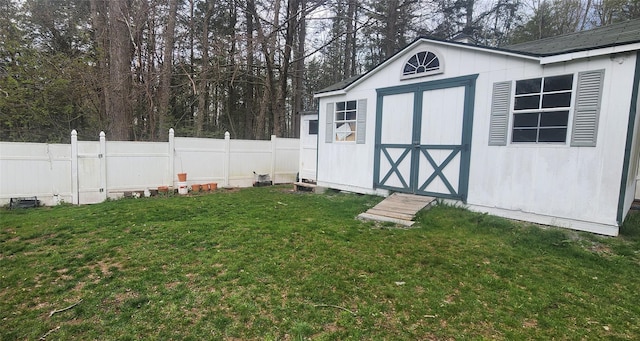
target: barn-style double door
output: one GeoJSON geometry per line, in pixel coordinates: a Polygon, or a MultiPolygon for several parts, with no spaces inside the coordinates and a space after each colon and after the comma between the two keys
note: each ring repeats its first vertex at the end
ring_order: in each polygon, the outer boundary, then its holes
{"type": "Polygon", "coordinates": [[[374,187],[396,191],[466,201],[469,175],[470,150],[476,75],[468,76],[381,89],[377,90],[377,108],[374,183],[374,187]]]}

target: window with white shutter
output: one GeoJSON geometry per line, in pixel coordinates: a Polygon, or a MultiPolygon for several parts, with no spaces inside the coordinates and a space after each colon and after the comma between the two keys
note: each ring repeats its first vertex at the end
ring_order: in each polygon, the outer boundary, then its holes
{"type": "Polygon", "coordinates": [[[354,142],[358,144],[364,144],[366,141],[366,123],[367,99],[361,99],[359,100],[344,101],[327,104],[326,113],[326,129],[325,142],[329,143],[336,142],[354,142]]]}
{"type": "Polygon", "coordinates": [[[566,145],[568,137],[568,131],[571,130],[570,147],[592,147],[596,145],[599,116],[602,97],[602,90],[605,70],[595,70],[579,72],[574,87],[574,74],[534,78],[515,81],[515,90],[512,94],[512,81],[494,82],[493,87],[490,118],[489,145],[496,146],[503,146],[507,144],[509,129],[511,129],[511,143],[561,143],[566,145]],[[569,125],[569,116],[573,116],[573,120],[569,125]]]}

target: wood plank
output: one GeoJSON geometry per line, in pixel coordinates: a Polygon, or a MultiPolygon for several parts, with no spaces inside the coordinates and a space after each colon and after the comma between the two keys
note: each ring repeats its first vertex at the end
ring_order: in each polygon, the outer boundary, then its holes
{"type": "Polygon", "coordinates": [[[414,223],[415,222],[405,220],[397,219],[389,217],[385,217],[373,215],[365,213],[361,213],[358,217],[362,219],[378,221],[390,222],[401,225],[411,227],[414,223]]]}
{"type": "MultiPolygon", "coordinates": [[[[376,205],[360,215],[361,218],[373,220],[388,221],[392,220],[397,223],[402,222],[409,222],[413,224],[412,220],[414,219],[417,212],[434,202],[435,198],[426,196],[421,196],[402,193],[394,193],[376,205]]],[[[403,225],[410,226],[410,225],[403,224],[403,225]]]]}
{"type": "Polygon", "coordinates": [[[419,210],[428,205],[430,203],[404,203],[391,200],[383,203],[382,202],[382,206],[395,207],[401,208],[403,207],[412,210],[419,210]]]}
{"type": "Polygon", "coordinates": [[[378,205],[374,206],[374,209],[390,211],[395,211],[404,213],[409,214],[413,214],[422,208],[417,208],[415,209],[410,207],[404,206],[394,205],[390,203],[386,203],[383,205],[378,205]]]}
{"type": "Polygon", "coordinates": [[[370,209],[365,213],[376,215],[390,217],[406,220],[412,220],[415,216],[410,214],[405,214],[389,211],[382,211],[374,209],[370,209]]]}

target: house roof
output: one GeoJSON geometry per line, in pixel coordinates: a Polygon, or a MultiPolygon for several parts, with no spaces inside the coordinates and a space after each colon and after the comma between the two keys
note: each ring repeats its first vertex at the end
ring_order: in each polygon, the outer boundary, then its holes
{"type": "Polygon", "coordinates": [[[329,92],[337,90],[341,90],[345,88],[356,81],[357,80],[365,74],[359,74],[361,75],[356,75],[341,81],[333,84],[318,91],[318,93],[329,92]]]}
{"type": "Polygon", "coordinates": [[[442,44],[462,46],[468,48],[492,51],[499,53],[521,56],[540,60],[546,57],[564,55],[577,52],[586,51],[632,44],[640,44],[640,19],[636,19],[600,27],[589,30],[512,45],[498,48],[428,37],[420,37],[392,56],[366,73],[351,77],[322,89],[316,92],[317,95],[330,93],[336,91],[344,90],[373,72],[380,67],[396,57],[419,41],[428,41],[442,44]]]}
{"type": "Polygon", "coordinates": [[[577,32],[559,36],[528,42],[506,46],[502,50],[507,50],[527,53],[539,56],[547,56],[560,54],[628,44],[640,42],[640,20],[631,20],[615,24],[604,26],[589,30],[577,32]]]}

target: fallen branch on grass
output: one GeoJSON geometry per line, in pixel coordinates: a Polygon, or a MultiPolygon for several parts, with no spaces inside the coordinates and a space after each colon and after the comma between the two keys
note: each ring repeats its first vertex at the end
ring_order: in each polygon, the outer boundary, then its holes
{"type": "Polygon", "coordinates": [[[81,298],[79,301],[67,307],[60,309],[54,310],[50,312],[49,317],[50,317],[57,313],[63,312],[67,310],[71,309],[83,301],[82,300],[81,298]]]}
{"type": "Polygon", "coordinates": [[[323,304],[314,304],[314,307],[329,307],[339,309],[348,312],[354,316],[358,315],[356,313],[346,308],[339,306],[335,305],[323,304]]]}
{"type": "Polygon", "coordinates": [[[46,337],[50,335],[52,333],[60,329],[60,326],[57,326],[57,327],[50,330],[39,338],[40,341],[42,341],[46,340],[46,337]]]}

